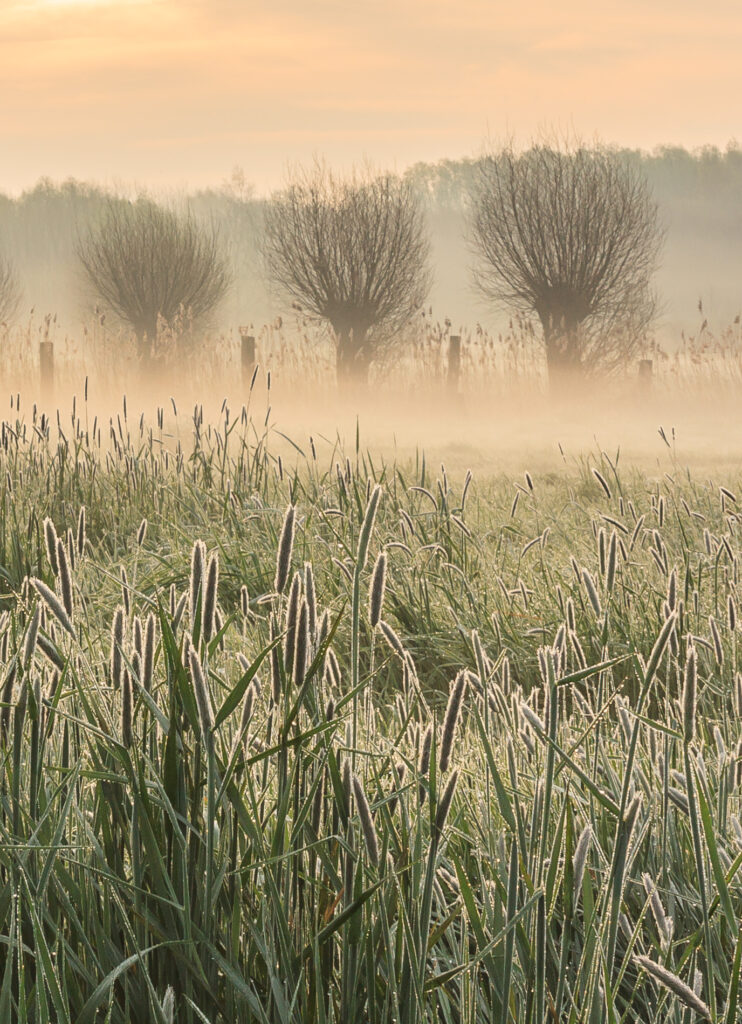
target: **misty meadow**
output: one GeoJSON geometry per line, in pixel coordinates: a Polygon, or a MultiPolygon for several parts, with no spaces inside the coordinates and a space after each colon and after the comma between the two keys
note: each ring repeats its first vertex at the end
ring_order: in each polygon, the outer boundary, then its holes
{"type": "Polygon", "coordinates": [[[742,157],[738,129],[740,15],[732,5],[552,5],[406,0],[314,5],[156,0],[11,0],[0,9],[3,169],[0,179],[0,1024],[733,1024],[742,1019],[742,669],[740,657],[742,489],[742,157]]]}

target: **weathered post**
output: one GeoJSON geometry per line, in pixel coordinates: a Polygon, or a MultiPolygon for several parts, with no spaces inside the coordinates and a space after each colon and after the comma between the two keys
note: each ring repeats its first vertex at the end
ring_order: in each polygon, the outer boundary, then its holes
{"type": "Polygon", "coordinates": [[[241,357],[242,379],[243,388],[249,388],[255,370],[256,360],[256,354],[255,337],[246,332],[250,329],[246,327],[240,327],[241,347],[241,357]]]}
{"type": "Polygon", "coordinates": [[[52,402],[54,391],[54,349],[53,342],[49,341],[41,341],[39,347],[40,383],[43,402],[52,402]]]}
{"type": "Polygon", "coordinates": [[[449,393],[454,394],[458,393],[459,387],[461,356],[461,337],[457,335],[453,335],[449,337],[448,360],[448,371],[447,384],[449,393]]]}

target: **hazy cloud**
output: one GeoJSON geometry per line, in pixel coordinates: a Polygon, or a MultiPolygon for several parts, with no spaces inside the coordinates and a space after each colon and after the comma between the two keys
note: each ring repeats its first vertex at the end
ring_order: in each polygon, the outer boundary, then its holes
{"type": "Polygon", "coordinates": [[[341,163],[367,156],[400,167],[415,160],[476,153],[485,134],[527,137],[547,124],[630,144],[726,142],[738,124],[737,100],[742,82],[736,43],[742,34],[742,12],[736,3],[718,0],[700,6],[687,0],[658,0],[650,6],[633,0],[600,4],[569,0],[558,6],[539,0],[522,6],[482,0],[368,0],[351,4],[337,0],[278,0],[271,4],[223,0],[26,0],[0,9],[0,123],[5,155],[0,188],[21,188],[42,174],[196,184],[220,181],[237,162],[261,188],[277,182],[287,160],[306,159],[316,150],[341,163]]]}

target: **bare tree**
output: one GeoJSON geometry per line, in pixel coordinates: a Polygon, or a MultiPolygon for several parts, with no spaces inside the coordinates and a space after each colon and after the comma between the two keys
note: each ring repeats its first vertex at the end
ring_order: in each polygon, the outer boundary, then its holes
{"type": "Polygon", "coordinates": [[[374,176],[368,169],[341,180],[319,163],[310,171],[300,172],[284,191],[273,197],[265,210],[263,254],[269,278],[307,313],[329,323],[335,335],[338,382],[366,382],[370,365],[393,340],[395,335],[420,308],[431,285],[427,268],[429,249],[423,211],[411,187],[393,175],[374,176]]]}
{"type": "Polygon", "coordinates": [[[549,379],[553,384],[570,375],[617,370],[635,356],[657,312],[651,282],[663,237],[648,185],[637,167],[607,150],[538,145],[518,155],[510,147],[482,159],[472,197],[472,241],[478,260],[474,279],[484,296],[541,321],[549,379]]]}
{"type": "Polygon", "coordinates": [[[140,358],[148,361],[156,345],[159,325],[172,326],[180,321],[197,322],[213,311],[228,289],[230,278],[216,229],[196,222],[190,214],[180,214],[160,206],[148,199],[141,198],[134,202],[111,199],[100,222],[78,246],[78,254],[88,278],[98,296],[119,319],[130,326],[136,334],[140,358]]]}
{"type": "Polygon", "coordinates": [[[9,261],[0,256],[0,324],[7,324],[17,312],[21,296],[21,290],[14,267],[9,261]]]}

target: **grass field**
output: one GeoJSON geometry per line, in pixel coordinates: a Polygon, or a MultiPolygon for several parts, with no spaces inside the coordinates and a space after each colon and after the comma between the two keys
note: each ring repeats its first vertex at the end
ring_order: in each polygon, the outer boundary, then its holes
{"type": "Polygon", "coordinates": [[[0,1022],[97,1022],[444,1022],[448,1024],[738,1020],[742,901],[742,678],[738,673],[740,480],[685,472],[668,443],[664,468],[650,477],[599,452],[552,471],[506,477],[428,465],[422,453],[393,462],[354,446],[301,454],[244,417],[202,423],[198,412],[184,427],[117,416],[101,438],[83,413],[59,432],[39,417],[5,421],[0,430],[0,1022]]]}

